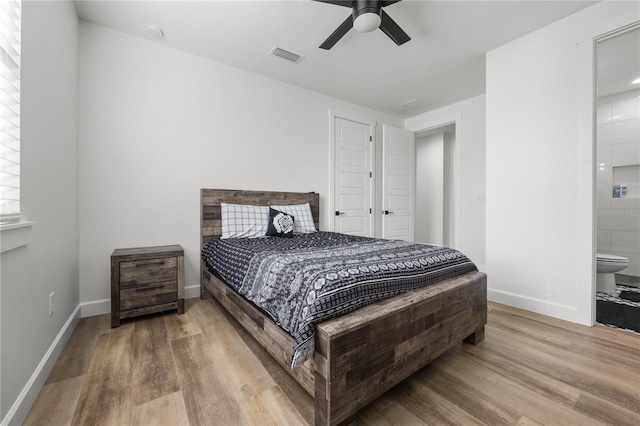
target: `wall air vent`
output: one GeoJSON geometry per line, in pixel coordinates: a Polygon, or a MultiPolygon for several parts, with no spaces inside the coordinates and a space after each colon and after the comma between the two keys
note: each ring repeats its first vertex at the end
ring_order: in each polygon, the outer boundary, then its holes
{"type": "Polygon", "coordinates": [[[400,105],[402,106],[409,109],[416,110],[424,109],[425,108],[432,104],[432,103],[426,100],[419,98],[417,98],[410,101],[406,102],[400,105]]]}
{"type": "Polygon", "coordinates": [[[282,58],[291,62],[297,63],[301,61],[304,57],[288,51],[283,49],[276,46],[271,50],[270,54],[282,58]]]}

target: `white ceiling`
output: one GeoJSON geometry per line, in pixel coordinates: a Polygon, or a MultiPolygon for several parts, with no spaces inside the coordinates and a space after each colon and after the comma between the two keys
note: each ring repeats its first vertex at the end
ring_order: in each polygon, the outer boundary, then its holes
{"type": "Polygon", "coordinates": [[[595,3],[595,1],[484,1],[480,0],[460,1],[403,0],[384,9],[408,34],[412,40],[398,47],[380,30],[365,34],[350,31],[329,51],[317,48],[350,13],[348,8],[307,0],[217,1],[99,1],[75,0],[79,18],[131,34],[151,39],[145,30],[148,24],[158,25],[166,36],[156,42],[292,84],[404,118],[459,101],[485,92],[485,53],[499,46],[595,3]],[[305,58],[297,64],[268,54],[276,46],[301,55],[305,58]],[[400,105],[417,98],[428,100],[431,104],[418,110],[409,109],[400,105]]]}

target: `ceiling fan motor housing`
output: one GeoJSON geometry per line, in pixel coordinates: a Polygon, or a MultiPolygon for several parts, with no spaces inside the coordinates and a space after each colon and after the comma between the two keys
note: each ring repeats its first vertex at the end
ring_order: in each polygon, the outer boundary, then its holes
{"type": "Polygon", "coordinates": [[[361,32],[368,32],[378,28],[381,22],[381,14],[382,8],[380,2],[375,0],[355,0],[353,2],[352,17],[355,30],[361,32]],[[374,17],[370,15],[376,15],[374,17]],[[362,23],[361,21],[366,21],[362,23]]]}

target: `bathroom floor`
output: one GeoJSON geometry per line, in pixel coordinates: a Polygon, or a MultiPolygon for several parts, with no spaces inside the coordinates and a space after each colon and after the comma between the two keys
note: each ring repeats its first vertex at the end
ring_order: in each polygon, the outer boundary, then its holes
{"type": "Polygon", "coordinates": [[[616,294],[612,295],[600,292],[596,293],[596,321],[601,324],[622,329],[640,334],[640,286],[640,277],[636,277],[624,275],[616,274],[616,294]]]}

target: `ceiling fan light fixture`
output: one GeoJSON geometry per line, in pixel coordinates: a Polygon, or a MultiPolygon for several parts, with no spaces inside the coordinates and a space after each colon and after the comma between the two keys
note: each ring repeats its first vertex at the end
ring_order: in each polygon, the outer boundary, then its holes
{"type": "Polygon", "coordinates": [[[329,50],[346,34],[352,29],[361,33],[373,31],[378,28],[386,35],[397,45],[399,46],[411,40],[410,38],[402,29],[382,8],[392,4],[397,3],[402,0],[315,0],[315,1],[332,4],[339,6],[351,8],[352,12],[331,34],[318,48],[329,50]]]}
{"type": "Polygon", "coordinates": [[[367,11],[367,12],[360,14],[354,18],[353,25],[355,30],[361,33],[367,33],[373,31],[379,27],[381,23],[381,17],[378,13],[372,12],[367,11]]]}

